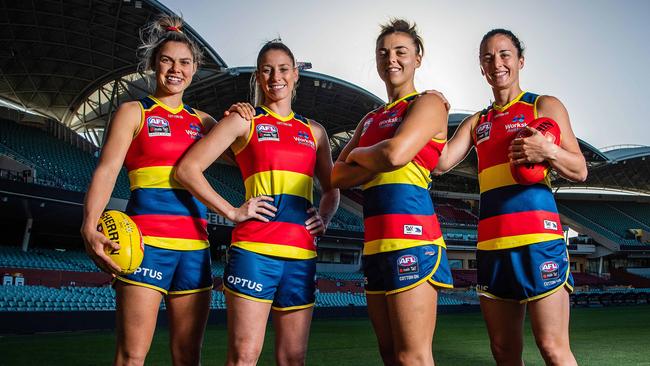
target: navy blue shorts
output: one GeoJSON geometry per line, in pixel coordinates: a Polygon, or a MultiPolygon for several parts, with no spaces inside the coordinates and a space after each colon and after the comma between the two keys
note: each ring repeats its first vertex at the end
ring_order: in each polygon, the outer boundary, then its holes
{"type": "Polygon", "coordinates": [[[135,285],[151,288],[166,294],[185,294],[211,290],[213,285],[211,273],[211,261],[209,248],[187,251],[166,249],[145,245],[144,258],[139,268],[133,274],[116,276],[116,280],[135,285]]]}
{"type": "Polygon", "coordinates": [[[293,310],[311,307],[315,302],[315,287],[316,259],[292,259],[276,257],[260,254],[232,246],[228,249],[226,265],[224,272],[224,287],[226,291],[241,297],[260,302],[272,303],[273,309],[282,311],[293,310]]]}
{"type": "Polygon", "coordinates": [[[498,250],[477,250],[478,282],[478,294],[491,298],[516,301],[523,303],[542,298],[551,294],[566,286],[570,292],[573,291],[573,278],[571,274],[567,246],[563,239],[549,241],[513,248],[498,250]]]}
{"type": "Polygon", "coordinates": [[[447,258],[446,248],[435,245],[426,245],[399,250],[363,256],[363,270],[366,280],[365,289],[367,294],[384,294],[388,295],[408,290],[417,286],[426,281],[438,287],[453,288],[453,280],[447,258]]]}

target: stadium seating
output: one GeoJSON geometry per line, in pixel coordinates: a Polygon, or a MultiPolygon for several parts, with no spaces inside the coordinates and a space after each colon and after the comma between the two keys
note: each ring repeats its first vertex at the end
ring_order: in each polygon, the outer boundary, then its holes
{"type": "Polygon", "coordinates": [[[47,249],[34,249],[24,252],[19,247],[0,246],[0,267],[15,268],[29,268],[53,270],[59,270],[85,272],[95,272],[99,271],[95,265],[88,257],[85,252],[79,251],[67,251],[63,252],[47,249]]]}
{"type": "MultiPolygon", "coordinates": [[[[36,177],[43,176],[50,177],[61,188],[76,191],[85,191],[89,183],[94,169],[97,163],[96,157],[50,135],[39,129],[25,126],[8,120],[0,119],[0,153],[12,155],[36,170],[36,177]]],[[[129,198],[129,184],[125,169],[120,172],[113,195],[120,198],[129,198]]]]}
{"type": "Polygon", "coordinates": [[[443,234],[443,238],[447,241],[461,241],[468,242],[475,245],[477,241],[478,237],[476,229],[471,229],[452,227],[444,226],[440,227],[443,234]]]}
{"type": "Polygon", "coordinates": [[[611,280],[607,280],[594,275],[588,274],[589,273],[572,272],[574,280],[575,286],[600,286],[598,287],[606,286],[610,286],[615,285],[615,282],[611,280]]]}
{"type": "Polygon", "coordinates": [[[448,224],[453,224],[467,226],[471,226],[476,227],[478,224],[478,217],[472,213],[466,210],[457,207],[451,204],[440,204],[436,203],[435,208],[438,217],[441,223],[448,224]]]}
{"type": "Polygon", "coordinates": [[[588,227],[609,239],[624,246],[637,246],[642,244],[635,239],[627,238],[629,234],[628,229],[638,227],[627,218],[614,210],[608,209],[607,205],[593,201],[594,202],[584,201],[565,201],[556,203],[561,214],[569,217],[579,223],[588,227]]]}
{"type": "Polygon", "coordinates": [[[646,204],[633,202],[611,202],[607,205],[616,209],[642,223],[646,226],[650,228],[650,204],[646,204]]]}
{"type": "Polygon", "coordinates": [[[627,272],[631,273],[635,275],[650,279],[650,268],[627,268],[627,272]]]}

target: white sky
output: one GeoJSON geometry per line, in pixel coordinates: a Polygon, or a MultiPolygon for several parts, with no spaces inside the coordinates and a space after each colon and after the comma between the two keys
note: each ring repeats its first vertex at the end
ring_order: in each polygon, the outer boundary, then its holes
{"type": "Polygon", "coordinates": [[[490,89],[480,74],[478,64],[478,45],[484,33],[496,27],[510,29],[524,42],[526,63],[521,75],[522,89],[558,97],[568,109],[576,135],[596,147],[624,144],[650,145],[646,116],[644,112],[650,79],[650,0],[626,0],[476,1],[340,0],[320,1],[162,0],[162,4],[179,14],[214,48],[230,67],[253,65],[258,51],[265,41],[281,36],[299,61],[311,61],[314,71],[330,75],[355,84],[386,100],[384,85],[376,74],[374,60],[374,43],[381,23],[385,23],[390,17],[401,17],[416,22],[425,43],[425,55],[422,67],[416,72],[416,87],[420,90],[434,88],[443,92],[450,101],[454,110],[476,111],[487,106],[492,96],[490,89]]]}

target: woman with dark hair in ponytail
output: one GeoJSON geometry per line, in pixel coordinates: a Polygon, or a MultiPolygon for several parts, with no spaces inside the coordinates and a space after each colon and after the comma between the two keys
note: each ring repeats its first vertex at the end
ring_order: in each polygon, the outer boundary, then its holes
{"type": "Polygon", "coordinates": [[[268,317],[271,312],[276,333],[275,348],[277,365],[304,365],[306,356],[310,325],[315,298],[316,249],[315,237],[324,233],[338,206],[339,192],[329,184],[332,165],[329,141],[325,130],[320,124],[292,112],[292,101],[299,75],[294,56],[290,49],[280,41],[272,41],[265,44],[259,52],[253,84],[255,91],[254,103],[259,106],[254,110],[252,119],[246,120],[237,113],[230,113],[201,141],[190,150],[179,165],[176,176],[198,199],[236,224],[228,251],[224,279],[227,303],[228,329],[228,344],[227,365],[255,365],[262,349],[268,317]],[[228,148],[232,150],[243,177],[247,201],[239,208],[233,207],[212,188],[201,173],[228,148]],[[318,210],[314,208],[313,196],[314,178],[319,180],[322,192],[318,210]]]}
{"type": "Polygon", "coordinates": [[[199,365],[204,331],[208,316],[212,282],[205,206],[198,201],[173,178],[173,169],[184,153],[216,123],[210,116],[183,104],[183,93],[190,84],[202,57],[200,49],[182,30],[182,19],[175,16],[163,16],[146,27],[142,33],[141,60],[144,71],[152,71],[155,77],[155,90],[153,94],[138,101],[127,102],[121,105],[114,116],[86,197],[84,209],[84,220],[81,231],[89,255],[101,269],[116,276],[113,283],[116,292],[117,344],[114,365],[143,365],[154,334],[160,301],[164,296],[170,327],[170,343],[173,365],[199,365]],[[97,222],[111,195],[116,180],[123,163],[129,172],[131,195],[126,212],[137,224],[143,236],[145,252],[142,264],[132,275],[120,275],[120,269],[104,252],[105,247],[119,248],[97,231],[97,222]]]}
{"type": "Polygon", "coordinates": [[[585,181],[587,174],[586,164],[571,126],[567,110],[557,98],[523,91],[519,84],[519,74],[524,65],[523,48],[519,39],[509,30],[495,29],[484,35],[481,41],[479,58],[481,70],[494,95],[494,102],[485,109],[465,119],[460,125],[442,153],[437,169],[440,174],[453,168],[475,147],[478,157],[478,177],[480,189],[480,210],[477,251],[478,288],[482,312],[487,326],[493,356],[498,365],[522,365],[523,327],[526,311],[529,311],[533,333],[541,354],[548,365],[577,365],[570,348],[569,333],[570,292],[574,289],[565,239],[546,168],[553,168],[562,176],[571,181],[585,181]],[[528,179],[523,181],[518,169],[536,169],[533,163],[543,170],[537,181],[528,179]],[[559,131],[552,136],[530,126],[552,125],[554,120],[559,131]]]}
{"type": "Polygon", "coordinates": [[[453,287],[445,245],[428,189],[431,181],[430,174],[437,165],[438,157],[446,142],[447,124],[446,101],[435,93],[421,94],[415,90],[414,80],[415,70],[419,68],[424,51],[422,39],[417,33],[415,26],[404,20],[396,19],[383,26],[376,42],[376,64],[379,77],[385,82],[389,103],[369,113],[359,124],[352,138],[339,155],[332,174],[334,185],[342,189],[362,185],[364,198],[364,219],[365,233],[363,255],[363,270],[367,281],[365,287],[369,313],[377,338],[382,359],[386,365],[433,365],[432,344],[436,320],[438,289],[453,287]]]}

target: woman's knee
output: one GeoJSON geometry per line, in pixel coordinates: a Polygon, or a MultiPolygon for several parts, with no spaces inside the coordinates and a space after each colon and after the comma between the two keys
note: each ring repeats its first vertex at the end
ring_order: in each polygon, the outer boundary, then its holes
{"type": "Polygon", "coordinates": [[[523,346],[523,342],[514,342],[511,340],[505,340],[495,339],[490,342],[491,351],[496,362],[499,363],[514,363],[522,359],[523,346]]]}

